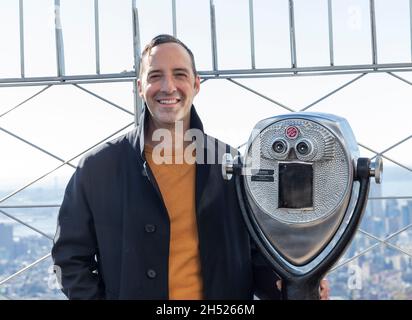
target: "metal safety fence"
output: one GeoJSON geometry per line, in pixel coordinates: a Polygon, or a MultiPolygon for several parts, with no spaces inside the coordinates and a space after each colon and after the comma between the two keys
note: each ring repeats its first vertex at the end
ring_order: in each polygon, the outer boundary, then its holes
{"type": "MultiPolygon", "coordinates": [[[[58,209],[61,203],[28,203],[12,202],[22,192],[63,167],[76,168],[75,160],[93,148],[133,126],[141,111],[142,105],[137,93],[136,81],[138,77],[143,25],[139,20],[145,12],[141,8],[143,1],[129,0],[132,36],[132,60],[134,64],[131,70],[114,73],[103,73],[101,66],[101,6],[103,1],[91,0],[93,11],[95,73],[83,74],[67,74],[65,65],[67,60],[64,45],[65,26],[61,16],[66,0],[54,0],[55,76],[27,76],[26,63],[30,58],[25,49],[27,35],[24,28],[27,0],[11,1],[18,14],[19,40],[19,77],[0,77],[0,89],[27,87],[40,87],[40,89],[11,107],[0,109],[0,134],[8,137],[55,160],[59,163],[11,191],[0,196],[0,214],[46,239],[51,247],[52,235],[26,221],[13,212],[20,209],[58,209]],[[123,113],[128,121],[97,141],[68,157],[62,157],[58,154],[5,127],[7,117],[58,86],[71,87],[123,113]],[[133,108],[123,106],[86,86],[92,84],[113,84],[126,82],[133,97],[133,108]]],[[[256,23],[259,18],[256,12],[257,6],[265,6],[265,1],[253,0],[231,2],[231,11],[235,12],[239,2],[245,6],[247,19],[241,20],[242,24],[248,24],[248,33],[241,36],[248,39],[249,64],[241,68],[223,68],[219,60],[222,54],[218,45],[228,41],[219,36],[219,7],[224,8],[223,1],[202,1],[208,7],[207,16],[209,34],[203,38],[209,50],[210,68],[199,71],[204,87],[217,79],[251,94],[258,100],[263,100],[286,112],[321,110],[317,107],[360,83],[376,76],[397,81],[408,92],[412,93],[412,81],[410,77],[412,69],[412,0],[403,1],[402,5],[408,8],[409,19],[404,25],[409,36],[409,58],[405,61],[379,62],[379,23],[377,6],[379,0],[357,1],[368,11],[369,49],[369,63],[349,64],[338,64],[336,57],[336,39],[338,35],[334,9],[338,2],[332,0],[316,1],[324,10],[325,40],[328,60],[325,64],[312,66],[301,65],[298,57],[306,53],[299,51],[298,24],[302,16],[297,16],[295,11],[305,5],[300,0],[281,0],[277,1],[287,22],[289,59],[287,67],[259,67],[256,48],[256,23]],[[249,84],[248,79],[281,79],[307,77],[315,77],[350,76],[345,81],[303,106],[293,106],[249,84]]],[[[407,289],[412,281],[412,248],[403,241],[398,241],[401,234],[407,237],[406,243],[411,240],[410,235],[412,224],[412,194],[384,195],[378,190],[372,190],[365,220],[352,246],[331,272],[332,296],[335,282],[344,284],[336,288],[337,295],[344,298],[412,298],[412,293],[407,289]],[[398,289],[390,289],[386,296],[380,296],[377,290],[388,291],[388,288],[379,287],[382,277],[406,283],[401,295],[398,289]],[[366,295],[357,281],[365,272],[370,280],[367,286],[374,295],[366,295]],[[394,206],[390,212],[383,209],[384,204],[394,206]],[[404,205],[400,205],[402,212],[398,214],[400,200],[404,205]],[[385,267],[373,267],[383,263],[385,267]],[[366,264],[362,259],[370,260],[366,264]],[[367,266],[366,271],[361,266],[367,266]],[[356,261],[355,267],[350,269],[356,261]]],[[[373,157],[380,155],[390,164],[401,169],[408,175],[412,170],[411,164],[390,155],[395,150],[410,145],[412,136],[410,129],[406,129],[407,134],[381,149],[359,141],[359,147],[373,157]]],[[[15,270],[4,268],[5,272],[0,272],[0,296],[6,299],[25,298],[24,293],[11,294],[10,283],[50,258],[50,254],[46,253],[32,260],[28,261],[15,270]]],[[[171,26],[168,31],[179,38],[179,3],[184,0],[164,0],[165,8],[170,9],[171,26]]],[[[45,297],[60,297],[56,288],[48,286],[52,294],[45,297]]],[[[372,128],[378,124],[371,118],[363,120],[372,128]]],[[[406,118],[411,105],[406,100],[404,111],[406,118]]],[[[13,157],[13,149],[3,151],[13,157]]],[[[0,240],[7,242],[0,233],[0,240]]],[[[375,91],[376,95],[386,93],[375,91]]],[[[44,268],[45,277],[49,276],[44,268]]],[[[310,19],[309,13],[305,18],[310,19]]]]}

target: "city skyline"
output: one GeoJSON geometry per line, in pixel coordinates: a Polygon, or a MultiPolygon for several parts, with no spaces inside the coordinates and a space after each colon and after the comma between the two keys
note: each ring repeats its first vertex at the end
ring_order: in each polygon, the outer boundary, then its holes
{"type": "MultiPolygon", "coordinates": [[[[376,246],[367,253],[331,272],[327,277],[330,282],[332,299],[412,299],[412,293],[410,289],[412,282],[412,258],[384,244],[376,245],[378,241],[360,232],[359,231],[344,255],[337,264],[338,265],[374,245],[376,246]],[[396,287],[391,286],[393,281],[397,283],[396,287]],[[384,282],[386,287],[381,287],[384,282]]],[[[3,216],[0,220],[0,281],[22,266],[26,266],[50,252],[52,241],[17,223],[3,216]]],[[[412,223],[412,200],[385,199],[387,200],[370,200],[360,227],[365,231],[381,240],[412,223]]],[[[65,299],[53,280],[52,261],[48,258],[26,274],[9,283],[0,287],[0,294],[10,298],[37,299],[65,299]]],[[[58,208],[16,209],[2,209],[26,222],[31,219],[29,223],[52,238],[55,231],[58,208]]],[[[45,201],[53,200],[57,203],[62,196],[62,190],[41,188],[33,193],[26,193],[27,198],[21,197],[18,203],[32,203],[34,198],[41,198],[45,201]]],[[[412,227],[388,241],[412,255],[412,227]]],[[[372,184],[370,197],[381,197],[381,185],[372,184]]]]}

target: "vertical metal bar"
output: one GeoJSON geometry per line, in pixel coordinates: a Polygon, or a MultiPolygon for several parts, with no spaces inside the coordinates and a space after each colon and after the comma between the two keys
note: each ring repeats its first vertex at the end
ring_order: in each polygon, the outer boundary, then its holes
{"type": "Polygon", "coordinates": [[[96,70],[96,74],[100,74],[100,50],[99,31],[99,5],[98,0],[94,0],[94,19],[95,39],[95,50],[96,70]]]}
{"type": "Polygon", "coordinates": [[[215,7],[213,1],[214,0],[210,0],[210,15],[211,35],[212,55],[213,70],[216,71],[218,68],[217,46],[216,31],[216,26],[215,7]]]}
{"type": "Polygon", "coordinates": [[[410,17],[409,15],[410,19],[410,41],[411,57],[411,62],[412,60],[412,0],[409,0],[409,9],[410,17]]]}
{"type": "Polygon", "coordinates": [[[140,66],[140,56],[141,48],[140,41],[141,43],[140,36],[140,30],[139,25],[138,10],[136,4],[136,0],[132,0],[133,25],[133,38],[134,60],[134,65],[135,69],[136,77],[135,81],[133,81],[134,107],[135,119],[135,124],[137,127],[141,115],[143,110],[143,103],[138,93],[137,80],[139,78],[140,66]]]}
{"type": "Polygon", "coordinates": [[[177,36],[177,32],[176,15],[176,0],[172,0],[172,14],[173,30],[173,36],[175,37],[177,36]]]}
{"type": "Polygon", "coordinates": [[[292,68],[296,68],[297,67],[296,48],[295,30],[294,13],[294,4],[293,0],[289,0],[289,22],[290,40],[291,56],[291,60],[292,68]]]}
{"type": "Polygon", "coordinates": [[[64,50],[63,41],[62,28],[60,12],[60,0],[56,0],[54,1],[55,5],[55,30],[56,46],[57,66],[57,70],[58,76],[64,76],[65,74],[64,50]]]}
{"type": "Polygon", "coordinates": [[[372,54],[372,62],[374,65],[377,64],[377,49],[376,30],[376,25],[375,6],[375,2],[374,0],[370,0],[370,14],[371,30],[371,34],[372,54]]]}
{"type": "Polygon", "coordinates": [[[254,31],[254,15],[253,4],[253,0],[249,0],[249,8],[250,28],[250,37],[251,57],[251,65],[252,69],[255,69],[255,50],[254,31]]]}
{"type": "Polygon", "coordinates": [[[24,78],[25,76],[25,64],[24,60],[25,56],[24,51],[24,29],[23,4],[23,0],[19,0],[19,21],[20,45],[20,65],[21,77],[24,78]]]}
{"type": "Polygon", "coordinates": [[[328,19],[329,39],[329,45],[330,61],[330,65],[333,66],[334,66],[334,52],[333,33],[333,24],[332,5],[332,0],[328,0],[328,19]]]}

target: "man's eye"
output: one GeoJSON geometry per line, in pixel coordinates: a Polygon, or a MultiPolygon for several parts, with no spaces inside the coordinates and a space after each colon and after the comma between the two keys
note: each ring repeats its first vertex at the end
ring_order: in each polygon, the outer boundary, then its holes
{"type": "Polygon", "coordinates": [[[186,78],[187,76],[187,74],[185,73],[176,73],[175,76],[181,78],[186,78]]]}
{"type": "Polygon", "coordinates": [[[160,78],[160,75],[156,74],[152,75],[150,75],[149,78],[149,80],[156,80],[160,78]]]}

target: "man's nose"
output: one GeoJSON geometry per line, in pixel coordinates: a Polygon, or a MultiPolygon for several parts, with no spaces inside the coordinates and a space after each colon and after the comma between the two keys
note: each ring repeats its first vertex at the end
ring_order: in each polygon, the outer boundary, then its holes
{"type": "Polygon", "coordinates": [[[161,89],[164,92],[168,93],[172,93],[177,90],[176,89],[176,88],[173,77],[167,76],[166,75],[163,79],[161,89]]]}

